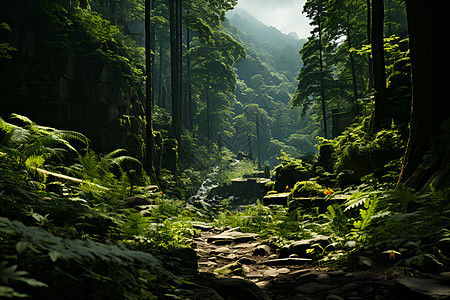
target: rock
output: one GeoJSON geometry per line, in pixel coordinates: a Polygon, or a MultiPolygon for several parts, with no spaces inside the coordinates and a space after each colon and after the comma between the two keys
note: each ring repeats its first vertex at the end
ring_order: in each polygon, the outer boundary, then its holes
{"type": "Polygon", "coordinates": [[[299,292],[301,292],[307,294],[312,294],[329,290],[334,289],[338,286],[335,285],[327,284],[313,282],[309,282],[295,287],[294,289],[299,292]]]}
{"type": "Polygon", "coordinates": [[[263,197],[263,204],[266,205],[283,205],[287,206],[288,204],[288,198],[290,194],[291,193],[276,193],[278,194],[273,194],[267,195],[263,197]]]}
{"type": "Polygon", "coordinates": [[[224,300],[224,298],[219,295],[215,290],[207,287],[200,287],[202,288],[192,290],[193,298],[196,299],[200,299],[219,300],[224,300]]]}
{"type": "Polygon", "coordinates": [[[226,279],[213,280],[210,287],[217,291],[219,295],[225,299],[230,300],[243,300],[241,299],[250,300],[271,300],[256,284],[242,279],[232,278],[224,278],[226,279]]]}
{"type": "Polygon", "coordinates": [[[327,236],[317,236],[317,237],[310,239],[298,241],[296,241],[288,245],[286,250],[286,247],[282,247],[280,250],[280,257],[288,257],[292,254],[296,254],[301,257],[305,257],[308,255],[307,250],[316,247],[312,245],[318,244],[323,248],[324,248],[330,244],[330,238],[327,236]]]}
{"type": "Polygon", "coordinates": [[[407,264],[412,267],[418,269],[423,272],[436,273],[440,271],[444,268],[443,264],[437,260],[435,256],[431,254],[422,254],[415,256],[407,260],[407,264]]]}
{"type": "Polygon", "coordinates": [[[250,272],[246,274],[246,278],[251,279],[259,279],[263,278],[263,274],[262,274],[259,272],[250,272]]]}
{"type": "Polygon", "coordinates": [[[210,231],[214,229],[214,227],[213,226],[209,226],[200,224],[195,224],[194,223],[193,228],[196,229],[203,231],[210,231]]]}
{"type": "Polygon", "coordinates": [[[231,260],[235,260],[237,257],[237,255],[232,253],[231,253],[226,256],[224,257],[227,259],[231,260]]]}
{"type": "Polygon", "coordinates": [[[331,280],[328,274],[324,273],[321,273],[316,276],[316,281],[320,283],[331,283],[331,280]]]}
{"type": "Polygon", "coordinates": [[[290,270],[286,268],[274,269],[271,268],[265,271],[264,270],[263,276],[266,277],[276,277],[280,274],[286,274],[290,272],[290,270]]]}
{"type": "Polygon", "coordinates": [[[370,258],[363,256],[358,256],[357,259],[358,268],[362,270],[367,270],[371,268],[372,264],[372,262],[370,258]]]}
{"type": "Polygon", "coordinates": [[[341,297],[334,294],[331,294],[327,296],[326,300],[345,300],[345,299],[341,297]]]}
{"type": "Polygon", "coordinates": [[[234,231],[228,232],[228,231],[220,234],[208,237],[207,241],[208,243],[221,244],[221,245],[235,243],[244,243],[255,239],[258,235],[259,234],[249,233],[245,233],[234,231]]]}
{"type": "Polygon", "coordinates": [[[267,245],[260,245],[256,247],[253,252],[253,255],[260,256],[267,256],[271,254],[271,248],[267,245]]]}
{"type": "Polygon", "coordinates": [[[242,257],[237,261],[240,263],[246,265],[251,265],[256,263],[256,260],[255,260],[251,258],[246,257],[242,257]]]}
{"type": "Polygon", "coordinates": [[[398,297],[402,299],[424,299],[422,300],[434,299],[438,300],[443,299],[450,299],[450,287],[440,284],[442,283],[435,279],[424,279],[401,275],[390,282],[389,283],[389,291],[390,295],[398,297]]]}
{"type": "Polygon", "coordinates": [[[281,247],[279,251],[279,258],[286,258],[290,256],[291,255],[289,247],[289,245],[285,245],[281,247]]]}
{"type": "Polygon", "coordinates": [[[273,259],[264,261],[259,263],[260,264],[275,266],[278,265],[301,265],[311,261],[311,259],[301,258],[282,258],[280,259],[273,259]]]}
{"type": "Polygon", "coordinates": [[[346,249],[352,249],[356,247],[356,242],[354,241],[347,241],[344,246],[346,249]]]}
{"type": "Polygon", "coordinates": [[[334,290],[330,292],[341,294],[348,294],[353,291],[357,290],[359,287],[359,285],[355,283],[348,283],[341,286],[335,290],[334,290]]]}
{"type": "Polygon", "coordinates": [[[239,227],[233,227],[227,226],[226,228],[225,226],[223,233],[230,232],[241,232],[241,228],[239,227]]]}
{"type": "Polygon", "coordinates": [[[230,248],[226,247],[220,247],[218,248],[214,249],[216,250],[211,251],[216,254],[221,253],[223,253],[228,254],[232,252],[232,250],[230,248]]]}
{"type": "Polygon", "coordinates": [[[253,242],[255,243],[242,243],[236,244],[231,246],[230,248],[235,249],[249,249],[257,247],[259,243],[257,242],[253,242]]]}
{"type": "Polygon", "coordinates": [[[244,272],[242,266],[239,262],[234,262],[232,263],[216,269],[213,272],[219,275],[244,275],[244,272]]]}
{"type": "Polygon", "coordinates": [[[217,267],[217,263],[216,263],[212,261],[209,261],[205,262],[198,262],[198,265],[202,267],[217,267]]]}
{"type": "Polygon", "coordinates": [[[190,248],[175,248],[173,249],[169,249],[165,250],[162,254],[164,258],[162,259],[163,263],[170,265],[170,267],[177,269],[187,269],[192,271],[197,272],[198,268],[197,255],[196,251],[190,248]]]}
{"type": "Polygon", "coordinates": [[[328,275],[331,276],[335,277],[345,275],[345,271],[343,270],[337,270],[335,271],[330,271],[329,270],[328,275]]]}
{"type": "Polygon", "coordinates": [[[439,274],[434,276],[433,277],[437,280],[445,285],[450,285],[450,272],[443,272],[439,274]]]}

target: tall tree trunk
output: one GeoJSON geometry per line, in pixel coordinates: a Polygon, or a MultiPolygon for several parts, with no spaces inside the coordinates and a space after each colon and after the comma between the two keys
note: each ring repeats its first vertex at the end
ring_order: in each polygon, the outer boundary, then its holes
{"type": "Polygon", "coordinates": [[[405,185],[419,190],[432,182],[434,187],[438,188],[445,183],[449,184],[450,146],[448,140],[444,140],[432,147],[432,141],[440,132],[440,127],[443,121],[450,118],[450,114],[447,105],[450,94],[448,87],[448,78],[443,75],[444,70],[448,70],[450,66],[447,56],[447,49],[442,44],[442,29],[447,27],[447,21],[441,1],[433,0],[434,1],[407,0],[406,4],[412,73],[412,111],[410,127],[410,134],[399,180],[399,185],[405,185]]]}
{"type": "Polygon", "coordinates": [[[387,24],[387,32],[389,38],[392,34],[392,26],[391,9],[391,0],[386,0],[386,4],[387,24]]]}
{"type": "Polygon", "coordinates": [[[320,74],[321,92],[321,96],[322,110],[324,126],[324,135],[325,139],[328,139],[328,132],[326,114],[325,90],[324,75],[323,53],[322,34],[322,25],[320,17],[320,13],[319,12],[318,23],[318,31],[319,53],[319,60],[320,74]]]}
{"type": "Polygon", "coordinates": [[[164,107],[162,105],[162,74],[164,58],[163,51],[163,42],[162,33],[160,38],[159,57],[159,61],[158,88],[158,104],[160,107],[164,107]]]}
{"type": "Polygon", "coordinates": [[[179,36],[178,32],[179,26],[178,27],[179,15],[178,10],[180,6],[178,2],[182,0],[169,0],[169,8],[170,30],[171,66],[171,80],[172,102],[172,127],[174,134],[175,138],[178,143],[178,149],[180,149],[181,143],[181,94],[180,77],[181,75],[180,62],[179,39],[178,41],[179,36]]]}
{"type": "Polygon", "coordinates": [[[373,0],[372,15],[372,47],[373,67],[375,94],[375,104],[373,124],[374,130],[378,131],[383,128],[385,121],[385,108],[386,86],[385,61],[384,56],[384,4],[384,0],[373,0]]]}
{"type": "Polygon", "coordinates": [[[187,77],[187,96],[188,100],[187,109],[187,114],[186,118],[188,119],[188,129],[192,131],[194,126],[193,125],[193,110],[191,80],[191,58],[189,53],[190,47],[190,29],[186,26],[187,31],[186,32],[187,59],[186,63],[187,77]]]}
{"type": "MultiPolygon", "coordinates": [[[[156,70],[155,69],[155,51],[156,31],[154,27],[155,26],[150,25],[150,40],[151,66],[151,79],[152,77],[151,84],[151,102],[150,100],[152,107],[153,107],[155,103],[155,91],[156,83],[154,79],[155,79],[156,70]]],[[[155,0],[151,0],[151,8],[153,11],[155,4],[155,0]]]]}
{"type": "MultiPolygon", "coordinates": [[[[367,44],[371,44],[372,39],[371,36],[371,0],[367,0],[367,44]]],[[[370,54],[368,54],[368,63],[369,83],[368,89],[370,93],[372,91],[374,86],[373,71],[373,62],[372,58],[370,54]]]]}
{"type": "MultiPolygon", "coordinates": [[[[183,17],[182,11],[183,7],[182,4],[182,0],[178,0],[177,3],[177,37],[178,47],[179,55],[178,53],[179,72],[180,72],[178,77],[180,90],[179,91],[179,110],[177,114],[178,119],[177,123],[179,123],[177,130],[177,136],[181,136],[182,127],[183,121],[182,104],[183,96],[183,35],[182,30],[183,26],[182,25],[183,17]]],[[[178,141],[177,137],[178,143],[179,154],[180,153],[181,145],[181,137],[178,141]]]]}
{"type": "Polygon", "coordinates": [[[152,93],[152,76],[151,53],[151,0],[145,0],[145,45],[146,53],[145,57],[146,67],[146,99],[145,103],[146,131],[146,155],[145,164],[146,170],[149,175],[151,179],[152,183],[157,184],[157,179],[153,169],[154,165],[154,161],[156,157],[155,145],[154,141],[152,123],[152,105],[151,101],[152,93]]]}
{"type": "Polygon", "coordinates": [[[258,163],[258,170],[260,171],[262,170],[261,159],[261,146],[260,141],[259,118],[259,114],[257,114],[256,117],[256,131],[257,139],[258,163]]]}
{"type": "Polygon", "coordinates": [[[210,85],[209,87],[209,82],[208,80],[205,88],[206,102],[206,114],[207,132],[207,136],[208,140],[212,141],[211,116],[211,111],[210,102],[209,91],[210,85]]]}
{"type": "Polygon", "coordinates": [[[354,53],[349,50],[352,49],[352,43],[350,27],[350,20],[351,10],[349,5],[349,8],[347,18],[347,30],[346,28],[347,34],[347,39],[349,52],[349,56],[351,68],[352,76],[353,89],[354,99],[355,113],[357,117],[359,114],[358,98],[357,81],[355,67],[354,57],[354,53]]]}

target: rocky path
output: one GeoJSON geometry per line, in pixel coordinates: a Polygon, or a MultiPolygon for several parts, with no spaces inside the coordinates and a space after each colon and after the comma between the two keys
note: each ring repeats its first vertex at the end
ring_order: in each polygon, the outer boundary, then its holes
{"type": "MultiPolygon", "coordinates": [[[[316,262],[306,258],[302,258],[302,254],[314,243],[325,241],[327,237],[319,237],[315,239],[295,242],[279,251],[279,255],[272,253],[270,247],[261,243],[260,238],[255,234],[239,232],[239,228],[230,228],[222,232],[216,228],[200,225],[195,228],[202,230],[200,236],[194,239],[193,246],[197,254],[199,272],[214,273],[219,277],[244,279],[254,283],[267,294],[261,295],[246,296],[245,300],[258,299],[271,299],[275,300],[302,299],[350,300],[377,299],[450,299],[450,273],[444,273],[426,278],[418,278],[402,275],[388,282],[385,269],[373,266],[371,260],[360,256],[355,268],[328,269],[318,267],[316,262]]],[[[232,296],[223,297],[227,299],[242,299],[232,293],[233,288],[231,285],[228,289],[232,296]]]]}

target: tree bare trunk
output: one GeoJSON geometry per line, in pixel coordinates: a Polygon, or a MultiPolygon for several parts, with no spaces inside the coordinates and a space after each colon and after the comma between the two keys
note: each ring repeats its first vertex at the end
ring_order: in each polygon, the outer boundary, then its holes
{"type": "Polygon", "coordinates": [[[412,109],[409,139],[398,184],[398,186],[404,185],[419,190],[433,183],[434,189],[450,183],[449,177],[450,169],[450,142],[444,138],[440,143],[436,139],[440,132],[440,127],[450,116],[447,103],[450,98],[450,92],[447,77],[442,72],[450,68],[449,60],[445,59],[447,55],[447,48],[441,44],[442,38],[442,28],[448,27],[441,1],[434,0],[425,2],[418,0],[407,0],[406,3],[411,61],[412,69],[412,84],[413,90],[412,109]]]}

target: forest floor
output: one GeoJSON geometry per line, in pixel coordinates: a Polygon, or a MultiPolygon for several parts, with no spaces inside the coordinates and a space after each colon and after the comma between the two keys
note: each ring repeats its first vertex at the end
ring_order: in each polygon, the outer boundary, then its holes
{"type": "Polygon", "coordinates": [[[397,279],[389,280],[387,274],[388,266],[377,266],[370,259],[360,256],[356,258],[357,262],[351,266],[336,266],[328,267],[322,266],[315,260],[298,258],[293,255],[287,258],[282,258],[271,252],[270,247],[261,243],[261,239],[255,234],[240,233],[239,228],[232,228],[225,231],[211,227],[201,227],[202,232],[199,237],[194,239],[193,246],[197,254],[200,273],[214,273],[219,277],[238,278],[250,281],[257,285],[273,300],[316,299],[336,300],[343,299],[353,300],[374,299],[450,299],[450,273],[443,273],[439,276],[426,275],[421,278],[411,276],[410,270],[398,268],[390,277],[397,279]]]}

